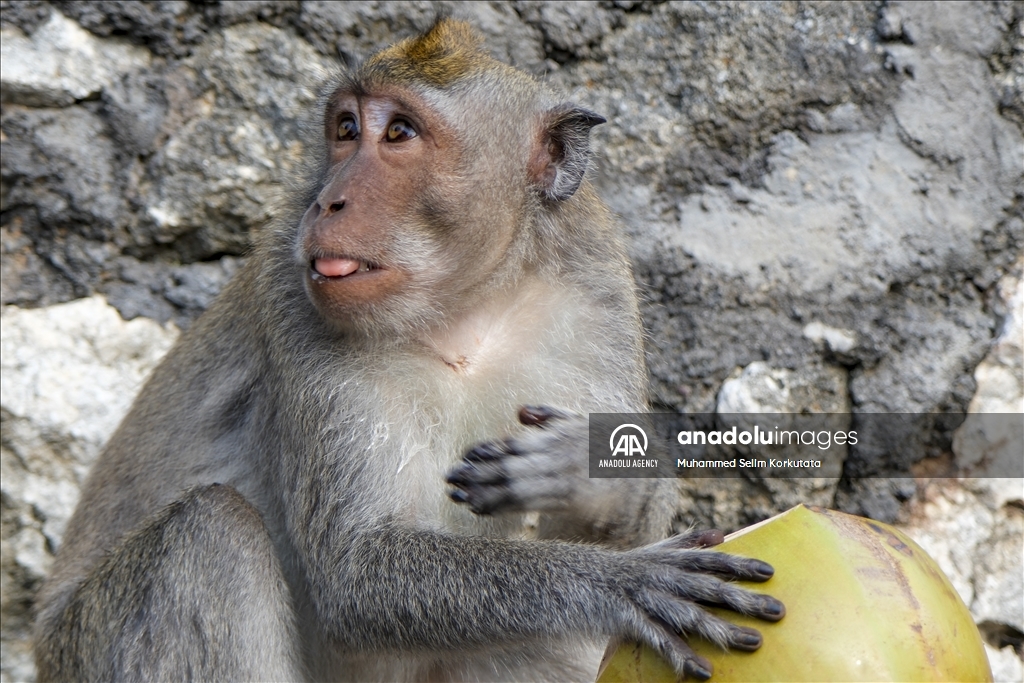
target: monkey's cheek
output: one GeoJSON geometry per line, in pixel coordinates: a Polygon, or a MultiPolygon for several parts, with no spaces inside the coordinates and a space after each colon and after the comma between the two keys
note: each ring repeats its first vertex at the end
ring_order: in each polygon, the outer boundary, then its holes
{"type": "Polygon", "coordinates": [[[306,276],[306,289],[315,306],[324,316],[334,320],[341,321],[357,316],[367,308],[381,303],[388,299],[401,293],[406,276],[399,270],[378,268],[370,271],[358,272],[341,277],[324,277],[311,269],[306,276]]]}

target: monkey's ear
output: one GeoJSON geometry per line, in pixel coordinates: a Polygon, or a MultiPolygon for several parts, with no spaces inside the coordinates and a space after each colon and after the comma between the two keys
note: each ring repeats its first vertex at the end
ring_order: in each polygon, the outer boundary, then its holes
{"type": "Polygon", "coordinates": [[[546,199],[560,201],[570,198],[577,190],[583,179],[591,153],[589,136],[591,128],[607,121],[602,116],[576,105],[567,104],[553,108],[546,113],[543,131],[537,143],[529,165],[530,178],[546,199]]]}

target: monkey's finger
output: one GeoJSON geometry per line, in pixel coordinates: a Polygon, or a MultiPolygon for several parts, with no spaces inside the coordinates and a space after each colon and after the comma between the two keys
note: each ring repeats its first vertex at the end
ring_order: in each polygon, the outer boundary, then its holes
{"type": "Polygon", "coordinates": [[[712,675],[713,667],[710,661],[696,654],[685,641],[669,626],[653,618],[645,616],[643,620],[646,632],[644,640],[664,658],[670,662],[678,675],[691,677],[700,680],[708,680],[712,675]]]}
{"type": "Polygon", "coordinates": [[[687,571],[713,574],[724,578],[760,582],[768,581],[774,574],[774,568],[769,564],[760,560],[707,550],[683,550],[672,552],[666,552],[658,547],[649,557],[687,571]]]}
{"type": "Polygon", "coordinates": [[[472,448],[464,457],[464,460],[471,462],[483,462],[497,460],[505,457],[509,454],[501,442],[490,441],[481,443],[472,448]]]}
{"type": "Polygon", "coordinates": [[[566,413],[547,406],[523,406],[520,410],[518,415],[521,423],[530,426],[542,426],[550,420],[557,419],[564,419],[570,416],[566,413]]]}
{"type": "Polygon", "coordinates": [[[504,467],[498,462],[464,462],[449,473],[446,478],[447,483],[461,487],[486,484],[503,484],[507,482],[509,477],[504,467]]]}
{"type": "Polygon", "coordinates": [[[768,621],[779,621],[785,614],[785,607],[781,602],[769,595],[755,593],[719,579],[711,575],[681,571],[676,571],[667,576],[659,576],[656,582],[663,592],[671,594],[690,602],[697,602],[705,606],[723,607],[747,615],[768,621]]]}
{"type": "Polygon", "coordinates": [[[677,633],[684,634],[697,635],[722,647],[750,651],[756,651],[762,644],[761,634],[754,629],[737,626],[713,615],[691,602],[678,600],[675,596],[659,591],[643,590],[634,597],[638,604],[656,620],[665,624],[677,633]]]}
{"type": "Polygon", "coordinates": [[[496,511],[500,504],[496,496],[489,496],[483,493],[479,487],[471,487],[466,489],[455,489],[449,492],[450,499],[457,503],[468,505],[474,514],[483,515],[489,515],[496,511]]]}
{"type": "Polygon", "coordinates": [[[457,503],[465,504],[470,502],[470,498],[468,493],[461,489],[456,489],[449,491],[448,496],[449,494],[450,499],[457,503]]]}
{"type": "Polygon", "coordinates": [[[724,540],[724,533],[717,529],[711,529],[699,530],[693,529],[673,536],[657,545],[669,548],[686,549],[710,547],[721,544],[724,540]]]}
{"type": "Polygon", "coordinates": [[[728,583],[723,583],[718,600],[712,601],[707,604],[725,607],[734,611],[766,621],[776,622],[782,619],[786,613],[785,605],[774,597],[745,590],[728,583]]]}
{"type": "Polygon", "coordinates": [[[488,515],[500,512],[509,512],[519,510],[515,498],[505,486],[473,486],[466,490],[468,497],[468,503],[472,512],[479,515],[488,515]]]}
{"type": "Polygon", "coordinates": [[[482,462],[500,460],[507,457],[521,455],[527,447],[514,438],[504,440],[484,442],[474,447],[465,455],[463,459],[470,462],[482,462]]]}
{"type": "Polygon", "coordinates": [[[717,586],[717,599],[709,600],[709,604],[723,606],[734,611],[767,621],[776,622],[782,619],[786,612],[784,604],[777,599],[769,595],[757,593],[741,588],[729,582],[719,582],[717,586]]]}

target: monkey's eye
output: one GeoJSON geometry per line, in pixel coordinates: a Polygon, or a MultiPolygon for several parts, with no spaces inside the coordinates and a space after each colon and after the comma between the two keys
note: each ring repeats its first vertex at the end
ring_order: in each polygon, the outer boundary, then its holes
{"type": "Polygon", "coordinates": [[[410,123],[403,119],[395,119],[389,124],[386,134],[386,140],[389,142],[401,142],[416,137],[417,133],[410,123]]]}
{"type": "Polygon", "coordinates": [[[337,139],[341,141],[355,140],[359,134],[358,125],[353,116],[349,115],[345,115],[340,120],[337,131],[337,139]]]}

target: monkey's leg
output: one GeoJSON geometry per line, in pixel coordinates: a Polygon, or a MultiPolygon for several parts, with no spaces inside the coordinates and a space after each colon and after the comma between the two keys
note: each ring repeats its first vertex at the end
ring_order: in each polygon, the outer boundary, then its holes
{"type": "Polygon", "coordinates": [[[36,649],[40,680],[70,681],[298,680],[302,678],[288,591],[269,536],[258,512],[232,487],[217,485],[194,488],[130,534],[94,568],[63,608],[41,627],[36,649]]]}

